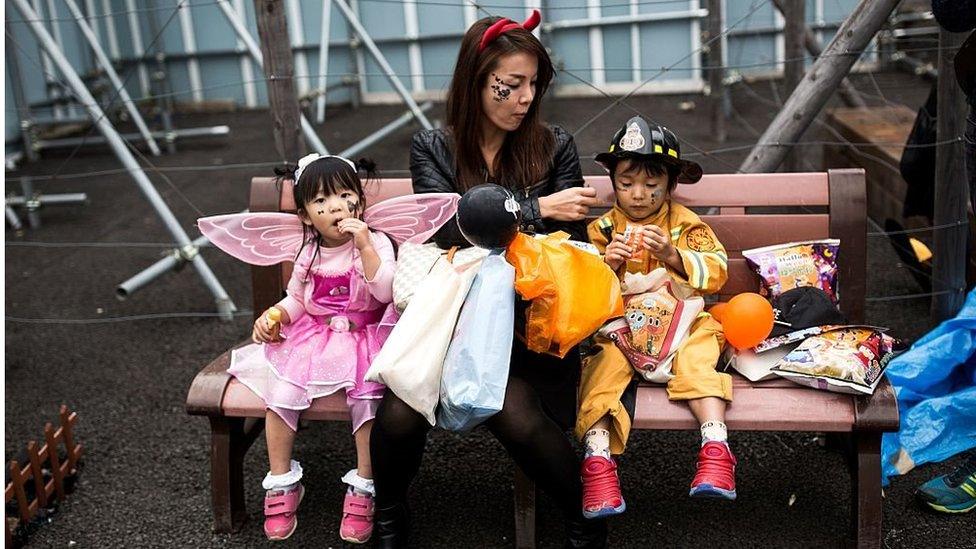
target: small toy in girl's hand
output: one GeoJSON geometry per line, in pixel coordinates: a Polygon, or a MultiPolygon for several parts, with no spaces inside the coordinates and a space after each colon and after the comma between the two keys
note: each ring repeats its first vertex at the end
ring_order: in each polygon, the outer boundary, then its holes
{"type": "Polygon", "coordinates": [[[818,288],[826,292],[835,304],[839,303],[837,288],[837,255],[839,251],[840,242],[837,238],[782,244],[742,251],[743,255],[762,280],[761,291],[763,296],[772,299],[789,290],[799,287],[809,286],[818,288]]]}
{"type": "Polygon", "coordinates": [[[732,298],[721,313],[721,320],[726,340],[737,349],[744,349],[754,347],[764,340],[772,331],[774,320],[773,308],[768,301],[758,294],[752,293],[743,293],[732,298]]]}
{"type": "Polygon", "coordinates": [[[854,394],[871,394],[879,383],[883,372],[892,358],[904,349],[901,342],[878,330],[868,327],[844,327],[809,338],[778,362],[772,369],[773,373],[799,384],[835,392],[854,394]]]}
{"type": "Polygon", "coordinates": [[[281,339],[280,335],[281,321],[281,311],[275,307],[270,307],[266,313],[265,318],[266,324],[271,334],[272,341],[277,341],[281,339]]]}

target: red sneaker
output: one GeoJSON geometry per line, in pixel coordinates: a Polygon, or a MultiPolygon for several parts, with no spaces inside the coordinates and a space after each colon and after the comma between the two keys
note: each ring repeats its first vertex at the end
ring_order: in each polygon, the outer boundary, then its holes
{"type": "Polygon", "coordinates": [[[692,482],[689,495],[693,497],[704,497],[721,498],[732,500],[736,499],[735,480],[735,472],[736,460],[726,442],[709,441],[702,446],[698,455],[697,470],[692,482]]]}
{"type": "Polygon", "coordinates": [[[581,469],[581,474],[583,489],[583,514],[585,518],[590,519],[610,516],[624,513],[626,505],[622,497],[617,472],[617,466],[614,460],[605,458],[601,456],[591,456],[584,459],[581,469]]]}

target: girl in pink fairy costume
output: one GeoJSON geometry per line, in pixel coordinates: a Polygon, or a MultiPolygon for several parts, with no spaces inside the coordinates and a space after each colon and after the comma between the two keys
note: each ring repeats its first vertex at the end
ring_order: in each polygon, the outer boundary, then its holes
{"type": "Polygon", "coordinates": [[[373,499],[374,494],[369,449],[370,429],[385,386],[364,380],[364,376],[397,317],[391,304],[396,252],[389,236],[398,241],[423,241],[455,212],[457,195],[443,195],[432,201],[410,197],[385,201],[366,211],[364,189],[357,172],[362,168],[372,175],[372,163],[361,159],[358,164],[342,157],[311,154],[301,159],[291,182],[286,171],[281,184],[293,185],[298,215],[275,213],[250,213],[202,218],[197,224],[217,247],[251,264],[271,264],[293,259],[294,266],[285,297],[255,320],[252,336],[254,343],[234,351],[228,372],[266,401],[268,410],[265,424],[270,470],[261,484],[266,491],[264,532],[271,541],[287,539],[297,527],[296,511],[303,495],[302,468],[291,454],[301,412],[310,407],[315,399],[345,389],[357,452],[357,467],[341,478],[349,486],[344,499],[340,538],[353,543],[365,543],[372,533],[373,499]]]}

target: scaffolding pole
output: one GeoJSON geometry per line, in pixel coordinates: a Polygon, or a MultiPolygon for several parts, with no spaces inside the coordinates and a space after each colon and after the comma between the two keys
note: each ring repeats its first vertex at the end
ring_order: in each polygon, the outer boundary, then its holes
{"type": "Polygon", "coordinates": [[[83,14],[74,0],[64,0],[83,35],[87,40],[99,63],[115,88],[143,139],[147,144],[153,156],[159,156],[161,152],[155,140],[136,106],[125,88],[124,84],[115,70],[110,60],[98,42],[91,28],[85,19],[83,14]]]}
{"type": "Polygon", "coordinates": [[[316,99],[317,112],[316,113],[316,120],[320,125],[324,122],[326,110],[327,81],[328,65],[329,45],[331,21],[331,0],[323,0],[322,18],[321,22],[320,47],[318,65],[319,78],[318,85],[318,90],[319,94],[316,99]]]}
{"type": "Polygon", "coordinates": [[[41,22],[37,14],[26,0],[11,0],[28,24],[41,47],[48,54],[106,139],[116,155],[133,178],[178,244],[189,255],[197,273],[214,296],[217,308],[225,319],[230,320],[236,308],[228,295],[204,260],[197,252],[188,236],[159,193],[152,184],[115,129],[105,116],[101,109],[78,75],[41,22]]]}
{"type": "Polygon", "coordinates": [[[334,4],[338,7],[387,77],[390,83],[402,98],[417,120],[427,129],[432,129],[433,127],[398,77],[357,17],[345,0],[333,0],[334,4]]]}

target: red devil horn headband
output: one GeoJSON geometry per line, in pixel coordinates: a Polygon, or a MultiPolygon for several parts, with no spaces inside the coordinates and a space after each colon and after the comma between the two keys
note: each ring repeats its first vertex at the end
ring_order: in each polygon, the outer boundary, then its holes
{"type": "Polygon", "coordinates": [[[483,35],[479,45],[479,53],[483,51],[492,42],[500,35],[517,28],[521,28],[530,32],[538,26],[541,20],[541,15],[539,10],[533,10],[530,16],[521,24],[512,21],[506,18],[503,18],[497,21],[488,28],[483,35]]]}

